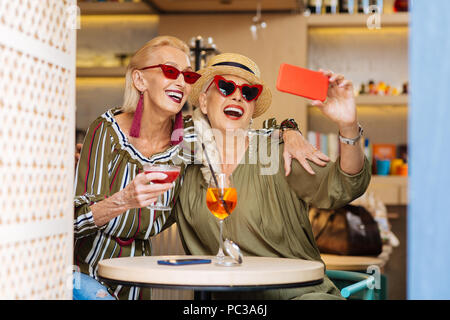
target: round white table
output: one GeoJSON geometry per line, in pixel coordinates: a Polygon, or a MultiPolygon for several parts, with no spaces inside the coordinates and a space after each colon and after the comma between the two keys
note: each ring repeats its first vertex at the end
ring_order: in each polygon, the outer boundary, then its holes
{"type": "Polygon", "coordinates": [[[214,264],[215,256],[148,256],[144,257],[130,257],[107,259],[99,262],[98,273],[100,279],[109,284],[118,284],[122,285],[171,289],[186,289],[200,291],[241,291],[262,290],[299,287],[316,285],[323,282],[324,274],[324,266],[321,262],[296,259],[261,257],[244,257],[242,265],[230,267],[218,266],[214,264]],[[211,259],[213,263],[207,264],[181,265],[174,266],[158,265],[157,260],[178,259],[192,258],[211,259]]]}

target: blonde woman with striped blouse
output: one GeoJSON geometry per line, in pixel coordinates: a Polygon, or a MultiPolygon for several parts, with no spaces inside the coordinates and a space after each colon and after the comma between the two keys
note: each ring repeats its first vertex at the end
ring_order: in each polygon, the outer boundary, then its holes
{"type": "MultiPolygon", "coordinates": [[[[191,117],[181,118],[181,108],[186,101],[197,76],[190,65],[189,49],[185,43],[174,37],[162,36],[153,39],[134,54],[127,69],[124,105],[119,108],[110,109],[95,120],[90,126],[87,132],[76,171],[75,183],[74,250],[74,262],[85,280],[87,274],[95,282],[98,262],[105,259],[116,257],[152,255],[150,237],[160,233],[171,211],[155,211],[147,208],[161,194],[165,205],[172,206],[180,190],[185,165],[193,161],[193,155],[187,151],[196,140],[191,117]],[[172,184],[148,184],[153,180],[164,179],[165,175],[161,173],[143,174],[143,165],[155,163],[177,164],[181,166],[181,177],[172,189],[172,184]]],[[[315,150],[297,131],[288,131],[283,134],[285,142],[292,154],[285,153],[289,161],[293,157],[304,163],[307,157],[320,165],[324,165],[328,158],[315,150]]],[[[117,287],[107,287],[110,294],[120,299],[150,299],[150,290],[136,287],[117,287]]],[[[98,298],[95,293],[81,294],[84,299],[98,298]]],[[[262,130],[263,134],[270,134],[276,128],[274,124],[272,129],[262,130]]],[[[84,290],[82,281],[78,293],[84,290]]]]}

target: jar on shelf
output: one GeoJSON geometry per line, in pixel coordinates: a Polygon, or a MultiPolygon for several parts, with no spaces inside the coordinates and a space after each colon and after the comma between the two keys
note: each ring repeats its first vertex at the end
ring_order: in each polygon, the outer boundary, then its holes
{"type": "Polygon", "coordinates": [[[408,0],[395,0],[394,5],[394,12],[408,12],[409,8],[408,7],[408,0]]]}

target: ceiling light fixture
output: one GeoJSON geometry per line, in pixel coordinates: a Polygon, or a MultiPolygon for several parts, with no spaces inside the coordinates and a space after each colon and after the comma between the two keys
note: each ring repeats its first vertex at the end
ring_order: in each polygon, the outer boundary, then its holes
{"type": "Polygon", "coordinates": [[[261,4],[259,1],[257,5],[256,15],[252,19],[252,26],[251,24],[250,29],[253,39],[253,40],[257,40],[258,38],[258,31],[262,29],[266,29],[267,25],[267,24],[263,19],[262,21],[261,12],[261,4]]]}

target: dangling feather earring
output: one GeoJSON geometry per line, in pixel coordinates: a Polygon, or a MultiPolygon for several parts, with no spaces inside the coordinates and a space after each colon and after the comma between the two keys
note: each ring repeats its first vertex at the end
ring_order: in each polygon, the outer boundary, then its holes
{"type": "Polygon", "coordinates": [[[139,101],[134,114],[132,125],[130,131],[130,136],[138,138],[140,136],[140,132],[141,122],[143,111],[143,93],[140,93],[140,96],[139,101]]]}

